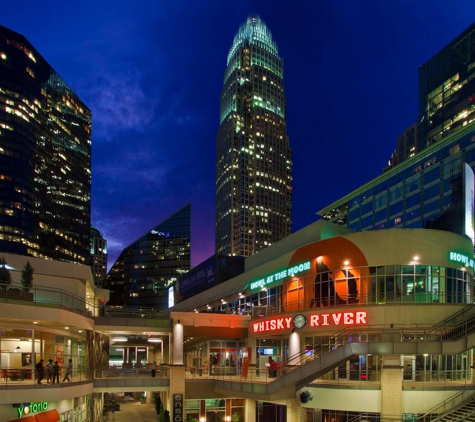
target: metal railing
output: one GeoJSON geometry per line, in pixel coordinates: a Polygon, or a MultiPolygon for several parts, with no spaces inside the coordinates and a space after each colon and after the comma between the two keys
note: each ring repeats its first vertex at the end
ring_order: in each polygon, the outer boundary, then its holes
{"type": "MultiPolygon", "coordinates": [[[[69,381],[65,377],[67,369],[63,368],[58,372],[39,371],[35,369],[4,368],[0,369],[0,389],[9,387],[30,385],[34,388],[41,388],[48,385],[55,386],[62,386],[80,382],[89,381],[93,382],[94,379],[111,379],[148,378],[152,377],[151,368],[145,367],[138,368],[126,366],[120,367],[115,366],[105,369],[95,369],[83,367],[73,369],[72,374],[68,375],[69,381]]],[[[170,374],[168,365],[159,365],[154,376],[157,378],[169,378],[170,374]]]]}
{"type": "Polygon", "coordinates": [[[3,284],[0,284],[0,303],[20,304],[30,306],[60,308],[65,309],[91,317],[95,314],[94,304],[85,300],[78,296],[70,293],[58,288],[54,288],[39,286],[33,286],[27,290],[20,284],[15,283],[7,284],[3,284]]]}

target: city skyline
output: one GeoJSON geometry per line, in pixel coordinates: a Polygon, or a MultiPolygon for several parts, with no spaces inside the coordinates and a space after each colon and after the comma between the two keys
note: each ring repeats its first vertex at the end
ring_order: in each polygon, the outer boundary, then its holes
{"type": "Polygon", "coordinates": [[[206,8],[191,2],[161,5],[145,1],[136,6],[104,2],[94,7],[53,2],[47,10],[28,0],[22,10],[7,4],[1,24],[25,36],[92,111],[92,223],[109,242],[109,267],[123,248],[155,224],[188,202],[193,203],[192,230],[192,264],[196,265],[214,253],[215,138],[219,122],[219,99],[229,46],[239,25],[251,14],[258,14],[268,25],[284,59],[287,103],[287,130],[294,155],[293,232],[317,220],[316,212],[381,173],[396,145],[397,137],[417,119],[417,68],[472,23],[475,17],[468,1],[460,1],[448,8],[444,2],[420,2],[383,5],[373,0],[362,5],[346,1],[337,5],[306,2],[289,6],[282,2],[207,3],[206,8]]]}

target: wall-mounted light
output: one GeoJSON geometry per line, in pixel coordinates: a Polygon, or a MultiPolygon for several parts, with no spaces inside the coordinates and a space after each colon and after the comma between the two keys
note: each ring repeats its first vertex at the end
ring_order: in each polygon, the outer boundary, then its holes
{"type": "Polygon", "coordinates": [[[200,422],[205,422],[205,417],[201,417],[200,420],[200,422]]]}
{"type": "Polygon", "coordinates": [[[180,319],[179,321],[178,319],[177,324],[181,324],[180,319]]]}
{"type": "Polygon", "coordinates": [[[156,343],[161,342],[162,342],[162,339],[154,337],[150,338],[149,337],[148,342],[156,343]]]}
{"type": "Polygon", "coordinates": [[[113,342],[128,342],[127,337],[121,336],[117,336],[112,339],[113,342]]]}
{"type": "Polygon", "coordinates": [[[231,421],[231,416],[226,416],[226,420],[227,422],[231,421]]]}
{"type": "Polygon", "coordinates": [[[17,351],[21,350],[20,346],[18,346],[15,348],[15,352],[19,352],[17,351]]]}

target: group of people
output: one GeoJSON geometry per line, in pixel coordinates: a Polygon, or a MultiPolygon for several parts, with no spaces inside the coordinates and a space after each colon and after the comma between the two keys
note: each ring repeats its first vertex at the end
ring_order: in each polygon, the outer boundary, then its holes
{"type": "MultiPolygon", "coordinates": [[[[53,359],[49,359],[49,361],[44,365],[44,359],[41,359],[35,366],[36,370],[37,384],[41,384],[45,376],[45,370],[46,372],[47,380],[47,384],[51,384],[60,383],[59,379],[61,368],[58,361],[53,362],[53,359]]],[[[66,381],[71,382],[70,376],[72,376],[72,367],[73,369],[72,359],[69,359],[65,374],[62,382],[66,381]]]]}

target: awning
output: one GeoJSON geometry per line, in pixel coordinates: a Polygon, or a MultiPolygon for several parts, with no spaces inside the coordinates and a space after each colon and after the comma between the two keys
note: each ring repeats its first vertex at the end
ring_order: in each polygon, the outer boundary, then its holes
{"type": "Polygon", "coordinates": [[[9,422],[37,422],[36,418],[33,416],[29,416],[22,418],[13,420],[9,422]]]}
{"type": "MultiPolygon", "coordinates": [[[[60,421],[60,416],[57,410],[53,409],[48,411],[35,414],[34,416],[36,420],[35,422],[56,422],[60,421]]],[[[22,418],[21,422],[25,421],[22,418]]]]}

